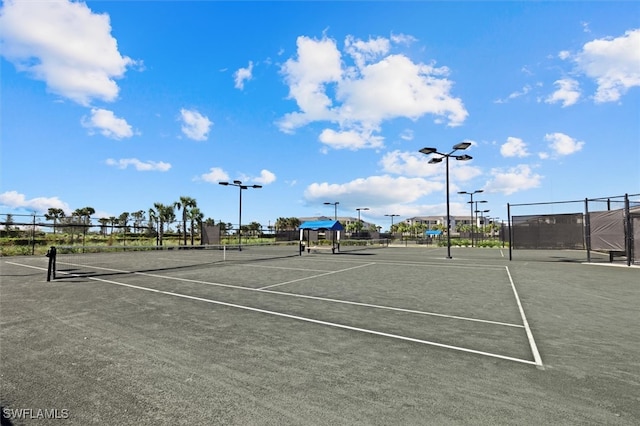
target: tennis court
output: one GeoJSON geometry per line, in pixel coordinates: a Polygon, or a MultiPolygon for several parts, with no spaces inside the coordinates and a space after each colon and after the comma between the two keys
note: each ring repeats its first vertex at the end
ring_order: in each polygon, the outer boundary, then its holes
{"type": "Polygon", "coordinates": [[[352,251],[299,253],[296,246],[271,248],[263,255],[249,246],[240,251],[187,250],[59,255],[55,280],[46,283],[47,259],[30,257],[2,259],[2,401],[3,409],[65,409],[71,424],[111,423],[126,424],[551,424],[636,424],[640,418],[640,333],[637,329],[640,269],[574,262],[572,252],[562,252],[555,261],[547,257],[509,261],[507,253],[499,249],[453,249],[453,259],[446,259],[444,248],[392,247],[352,251]]]}

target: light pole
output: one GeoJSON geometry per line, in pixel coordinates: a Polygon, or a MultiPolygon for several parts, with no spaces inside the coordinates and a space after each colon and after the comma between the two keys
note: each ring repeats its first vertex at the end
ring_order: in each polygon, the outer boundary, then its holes
{"type": "Polygon", "coordinates": [[[430,164],[438,163],[442,162],[443,157],[446,161],[446,198],[447,220],[447,258],[451,260],[451,240],[450,236],[451,230],[449,197],[449,157],[452,157],[460,161],[467,161],[472,159],[472,157],[468,155],[451,155],[458,150],[466,150],[471,144],[471,142],[461,142],[454,145],[449,153],[442,153],[437,151],[438,148],[426,147],[418,151],[425,155],[436,154],[440,155],[440,157],[434,157],[429,160],[430,164]]]}
{"type": "Polygon", "coordinates": [[[361,230],[362,226],[361,219],[361,212],[362,210],[366,211],[370,209],[367,207],[364,208],[356,208],[356,210],[358,213],[358,237],[360,237],[361,230]]]}
{"type": "MultiPolygon", "coordinates": [[[[336,201],[337,202],[330,203],[332,202],[325,202],[322,204],[327,205],[333,205],[334,207],[334,220],[337,221],[337,205],[340,203],[336,201]]],[[[334,229],[332,232],[332,249],[335,250],[335,249],[336,241],[335,243],[336,237],[335,239],[336,232],[334,229]]]]}
{"type": "Polygon", "coordinates": [[[463,191],[459,191],[458,194],[465,194],[470,195],[470,222],[471,228],[470,226],[471,234],[471,245],[473,248],[474,244],[474,231],[473,224],[471,223],[473,220],[473,195],[477,193],[481,193],[484,191],[482,190],[476,190],[472,192],[463,191]]]}
{"type": "Polygon", "coordinates": [[[242,206],[242,191],[251,188],[262,188],[262,185],[243,185],[241,181],[235,179],[232,183],[224,181],[219,183],[220,185],[227,186],[234,186],[239,188],[239,209],[238,232],[238,248],[240,252],[242,250],[241,245],[241,240],[242,206]]]}
{"type": "Polygon", "coordinates": [[[393,236],[393,230],[392,230],[394,223],[393,224],[394,219],[392,218],[399,216],[398,214],[385,214],[384,216],[390,217],[391,219],[391,223],[390,232],[393,236]]]}
{"type": "Polygon", "coordinates": [[[485,200],[478,200],[476,201],[475,202],[475,214],[476,212],[475,219],[475,223],[478,228],[479,226],[478,217],[477,212],[478,214],[478,203],[487,203],[487,201],[485,200]]]}
{"type": "Polygon", "coordinates": [[[485,230],[484,221],[484,214],[490,212],[490,210],[486,209],[488,210],[476,210],[476,214],[479,213],[481,213],[481,219],[482,225],[483,225],[481,229],[482,229],[481,235],[482,237],[482,242],[484,239],[484,228],[485,230]]]}
{"type": "Polygon", "coordinates": [[[339,202],[332,202],[334,203],[329,202],[325,202],[322,204],[327,205],[333,205],[334,207],[334,220],[337,221],[337,204],[338,206],[339,202]]]}

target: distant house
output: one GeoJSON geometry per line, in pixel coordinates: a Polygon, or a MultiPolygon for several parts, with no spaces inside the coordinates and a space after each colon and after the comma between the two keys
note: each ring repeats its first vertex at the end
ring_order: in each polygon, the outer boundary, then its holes
{"type": "MultiPolygon", "coordinates": [[[[441,226],[446,227],[446,215],[442,216],[419,216],[405,219],[404,222],[410,226],[414,225],[423,224],[427,226],[430,229],[441,226]]],[[[450,216],[451,222],[451,227],[454,231],[458,225],[470,225],[474,223],[475,219],[468,216],[450,216]]]]}

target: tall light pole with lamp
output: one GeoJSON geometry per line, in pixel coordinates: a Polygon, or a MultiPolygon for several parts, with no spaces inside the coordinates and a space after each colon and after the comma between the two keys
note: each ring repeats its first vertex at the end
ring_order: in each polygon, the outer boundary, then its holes
{"type": "Polygon", "coordinates": [[[430,164],[438,163],[442,162],[443,157],[446,162],[446,198],[447,220],[447,257],[445,258],[451,259],[451,236],[450,238],[451,230],[450,210],[449,195],[449,158],[452,157],[460,161],[467,161],[472,159],[472,157],[468,155],[451,155],[460,150],[466,150],[471,144],[471,142],[461,142],[454,145],[449,153],[442,153],[437,151],[437,148],[427,147],[420,149],[419,152],[426,155],[435,154],[441,155],[438,157],[434,157],[429,160],[430,164]]]}
{"type": "Polygon", "coordinates": [[[234,180],[232,183],[224,181],[219,183],[220,185],[227,186],[234,186],[239,188],[239,209],[238,232],[238,248],[240,252],[242,249],[241,244],[241,240],[242,206],[242,191],[251,188],[262,188],[262,185],[244,185],[240,180],[234,180]]]}
{"type": "Polygon", "coordinates": [[[337,204],[338,206],[339,202],[332,202],[334,203],[329,202],[325,202],[322,204],[327,205],[333,205],[334,207],[334,220],[337,221],[337,204]]]}
{"type": "Polygon", "coordinates": [[[487,203],[487,201],[485,200],[476,200],[475,203],[475,208],[474,212],[476,213],[475,218],[475,223],[479,228],[478,215],[477,213],[479,212],[478,207],[478,203],[487,203]]]}
{"type": "Polygon", "coordinates": [[[480,220],[482,224],[482,230],[481,234],[482,238],[482,241],[484,241],[484,232],[485,228],[484,219],[485,218],[484,214],[490,212],[490,210],[486,209],[488,210],[476,210],[476,214],[479,213],[481,214],[480,219],[480,220]]]}
{"type": "Polygon", "coordinates": [[[384,216],[390,217],[391,219],[390,233],[393,234],[393,230],[392,230],[394,223],[394,217],[398,217],[400,215],[396,214],[385,214],[384,216]]]}
{"type": "Polygon", "coordinates": [[[360,237],[361,230],[362,226],[361,215],[361,211],[366,211],[370,209],[367,207],[363,208],[356,208],[356,210],[358,213],[358,237],[360,237]]]}
{"type": "MultiPolygon", "coordinates": [[[[337,202],[325,202],[322,204],[327,205],[333,205],[334,207],[334,220],[337,221],[337,205],[340,203],[336,201],[337,202]]],[[[335,238],[336,230],[332,231],[332,246],[335,251],[335,238]]]]}
{"type": "MultiPolygon", "coordinates": [[[[470,195],[470,202],[469,200],[470,208],[470,222],[474,221],[473,220],[473,195],[477,193],[481,193],[484,191],[482,190],[476,190],[472,192],[463,191],[459,191],[458,194],[465,194],[470,195]]],[[[473,248],[474,244],[474,229],[473,224],[469,223],[471,224],[471,245],[473,248]]]]}

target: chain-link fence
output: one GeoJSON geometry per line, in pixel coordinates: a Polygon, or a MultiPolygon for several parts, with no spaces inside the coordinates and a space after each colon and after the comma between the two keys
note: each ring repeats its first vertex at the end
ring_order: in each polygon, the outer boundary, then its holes
{"type": "Polygon", "coordinates": [[[605,254],[610,263],[617,259],[625,259],[628,266],[640,260],[640,249],[635,245],[640,239],[640,198],[640,194],[627,194],[620,196],[572,201],[520,204],[508,204],[510,255],[512,260],[514,250],[584,250],[585,261],[591,262],[593,253],[605,254]],[[540,214],[513,215],[511,213],[524,208],[528,210],[542,210],[540,214]],[[569,210],[569,212],[553,213],[548,210],[569,210]]]}

